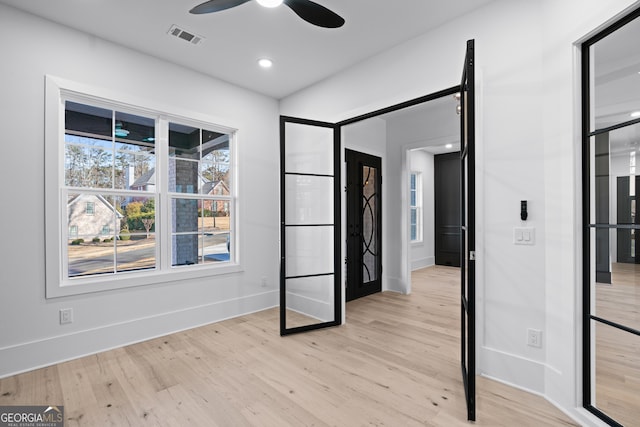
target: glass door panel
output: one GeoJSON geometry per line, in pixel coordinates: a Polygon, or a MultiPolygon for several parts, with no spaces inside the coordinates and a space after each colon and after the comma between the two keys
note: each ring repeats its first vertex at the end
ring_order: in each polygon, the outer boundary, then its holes
{"type": "Polygon", "coordinates": [[[640,49],[637,39],[640,32],[640,10],[636,10],[585,41],[582,48],[583,188],[583,253],[584,273],[583,296],[583,406],[609,424],[615,426],[636,424],[640,417],[640,258],[638,203],[640,188],[640,178],[637,168],[637,158],[640,148],[640,87],[637,83],[640,49]]]}
{"type": "Polygon", "coordinates": [[[595,353],[594,357],[595,373],[595,397],[594,406],[624,426],[631,426],[636,425],[640,419],[640,337],[620,329],[598,322],[592,322],[595,332],[595,353]]]}
{"type": "Polygon", "coordinates": [[[340,278],[340,254],[337,245],[340,238],[339,215],[340,211],[339,190],[339,179],[335,174],[338,157],[339,138],[335,125],[288,117],[281,117],[281,256],[280,301],[281,335],[338,325],[341,321],[340,278]]]}

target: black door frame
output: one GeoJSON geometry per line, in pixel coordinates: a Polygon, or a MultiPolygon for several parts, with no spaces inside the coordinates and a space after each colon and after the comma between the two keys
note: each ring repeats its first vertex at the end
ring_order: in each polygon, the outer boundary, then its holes
{"type": "Polygon", "coordinates": [[[622,427],[620,423],[598,408],[592,400],[592,352],[591,348],[593,343],[592,334],[596,324],[605,325],[631,334],[640,337],[640,330],[623,325],[617,322],[602,318],[592,313],[591,286],[591,252],[592,232],[596,235],[600,233],[607,234],[614,229],[633,229],[640,233],[640,224],[613,224],[609,218],[591,217],[591,189],[590,185],[591,163],[591,138],[596,137],[624,127],[640,124],[640,119],[634,119],[604,128],[591,130],[591,93],[590,80],[591,64],[590,49],[593,45],[636,19],[640,19],[640,8],[631,12],[582,43],[581,48],[581,82],[582,104],[581,124],[582,138],[582,243],[583,247],[582,256],[582,404],[585,409],[610,425],[622,427]]]}
{"type": "MultiPolygon", "coordinates": [[[[339,130],[335,124],[286,116],[280,116],[280,234],[280,332],[281,336],[340,325],[342,321],[341,260],[341,209],[340,186],[340,150],[341,142],[339,130]],[[286,320],[286,286],[287,280],[296,279],[302,276],[288,277],[286,273],[286,231],[288,227],[296,227],[286,223],[286,175],[291,174],[312,176],[313,174],[287,172],[285,166],[286,147],[285,128],[287,123],[291,123],[333,129],[333,174],[334,210],[333,214],[334,244],[334,258],[333,271],[303,277],[334,276],[334,317],[332,321],[321,322],[297,327],[288,328],[286,320]]],[[[326,226],[330,224],[311,224],[310,226],[326,226]]]]}
{"type": "Polygon", "coordinates": [[[476,417],[475,340],[475,202],[475,103],[474,40],[468,40],[460,88],[461,122],[461,149],[460,154],[461,172],[461,236],[460,241],[461,253],[461,366],[467,406],[468,420],[475,421],[476,417]]]}
{"type": "Polygon", "coordinates": [[[382,158],[350,149],[345,149],[345,161],[347,165],[347,182],[346,186],[347,194],[346,208],[347,212],[347,252],[345,261],[347,270],[346,275],[347,282],[346,295],[346,302],[354,299],[381,292],[382,286],[382,192],[382,158]],[[376,279],[365,288],[355,287],[354,283],[360,284],[364,282],[362,267],[362,231],[360,221],[362,217],[362,189],[361,164],[375,167],[378,172],[374,178],[376,191],[375,196],[375,235],[376,255],[375,275],[376,279]],[[350,219],[357,218],[356,224],[353,229],[350,219]],[[357,178],[350,185],[350,180],[357,177],[357,178]]]}

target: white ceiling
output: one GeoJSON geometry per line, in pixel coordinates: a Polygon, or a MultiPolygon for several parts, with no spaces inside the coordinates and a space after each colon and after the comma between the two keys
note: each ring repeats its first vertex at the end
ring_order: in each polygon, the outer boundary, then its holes
{"type": "Polygon", "coordinates": [[[187,12],[202,1],[195,0],[0,0],[0,2],[99,37],[184,66],[252,90],[280,99],[325,78],[362,60],[426,32],[488,3],[492,0],[314,0],[344,17],[346,24],[338,29],[324,29],[306,23],[284,5],[273,9],[263,8],[254,1],[218,13],[203,15],[192,15],[187,12]],[[205,38],[205,42],[197,46],[166,34],[173,24],[205,38]],[[259,57],[268,57],[274,61],[274,66],[268,70],[260,69],[256,63],[259,57]]]}

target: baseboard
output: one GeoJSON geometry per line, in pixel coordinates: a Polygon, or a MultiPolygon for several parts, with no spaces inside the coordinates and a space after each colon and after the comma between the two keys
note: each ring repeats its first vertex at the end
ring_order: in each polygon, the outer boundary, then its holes
{"type": "Polygon", "coordinates": [[[481,376],[488,378],[492,380],[520,390],[542,397],[568,417],[580,425],[586,427],[610,427],[605,422],[599,419],[585,409],[580,407],[566,408],[543,393],[538,392],[508,381],[506,381],[489,375],[483,374],[481,376]]]}
{"type": "Polygon", "coordinates": [[[390,277],[386,276],[383,281],[383,291],[390,291],[397,292],[403,294],[407,294],[406,283],[399,278],[394,277],[390,277]]]}
{"type": "Polygon", "coordinates": [[[429,256],[431,257],[427,257],[416,260],[411,261],[411,271],[413,271],[428,267],[435,265],[435,257],[433,256],[429,256]]]}
{"type": "Polygon", "coordinates": [[[478,372],[485,376],[495,379],[508,384],[515,384],[520,388],[542,395],[544,394],[545,386],[545,364],[541,362],[530,359],[517,355],[512,354],[485,346],[481,348],[482,372],[478,372]]]}
{"type": "Polygon", "coordinates": [[[0,379],[5,377],[108,350],[121,347],[177,332],[260,311],[277,306],[279,291],[275,290],[268,292],[189,308],[95,328],[0,348],[0,379]]]}

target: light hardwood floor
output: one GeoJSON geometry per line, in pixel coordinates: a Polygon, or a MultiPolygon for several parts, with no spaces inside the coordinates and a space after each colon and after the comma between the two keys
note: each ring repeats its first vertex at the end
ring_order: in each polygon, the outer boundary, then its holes
{"type": "MultiPolygon", "coordinates": [[[[626,426],[640,426],[640,337],[601,323],[593,323],[595,331],[595,406],[620,423],[626,426]]],[[[640,265],[636,264],[612,263],[612,284],[596,284],[595,314],[600,317],[640,331],[640,265]]]]}
{"type": "MultiPolygon", "coordinates": [[[[347,325],[283,338],[278,335],[278,311],[273,309],[125,347],[0,380],[0,405],[35,404],[64,404],[67,426],[347,426],[447,426],[467,425],[459,358],[459,315],[458,268],[433,267],[413,273],[413,295],[381,293],[351,302],[347,305],[347,325]]],[[[478,426],[557,426],[576,425],[544,399],[483,378],[478,378],[478,426]]]]}

